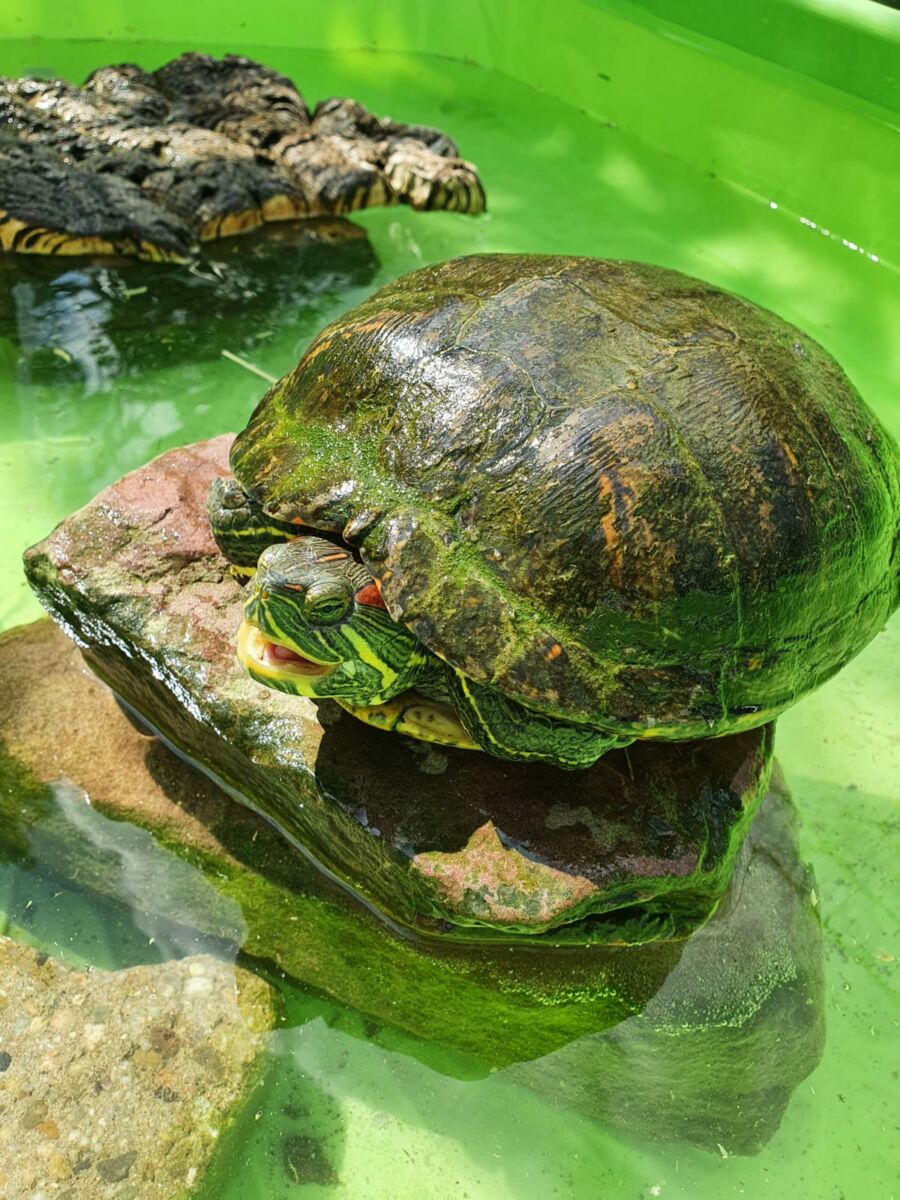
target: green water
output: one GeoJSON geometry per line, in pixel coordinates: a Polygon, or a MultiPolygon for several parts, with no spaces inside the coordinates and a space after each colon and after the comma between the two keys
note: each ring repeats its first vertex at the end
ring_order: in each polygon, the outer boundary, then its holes
{"type": "MultiPolygon", "coordinates": [[[[448,60],[359,52],[304,52],[243,48],[293,76],[309,99],[352,93],[376,111],[448,129],[482,170],[491,211],[481,219],[380,209],[360,215],[379,266],[356,280],[324,276],[305,295],[274,287],[242,322],[198,319],[186,345],[161,362],[152,303],[167,285],[156,273],[153,294],[106,297],[115,310],[134,305],[126,370],[105,360],[83,371],[46,348],[38,358],[5,336],[0,341],[0,566],[0,625],[7,627],[38,615],[18,568],[20,551],[109,482],[167,447],[242,426],[261,390],[261,381],[220,354],[235,350],[272,376],[290,368],[316,328],[378,284],[418,265],[473,251],[530,250],[637,258],[675,267],[744,294],[802,326],[834,353],[894,434],[900,434],[896,380],[900,372],[900,274],[890,246],[858,245],[852,228],[822,231],[827,195],[804,208],[723,180],[560,102],[495,74],[448,60]]],[[[897,910],[891,903],[900,770],[900,621],[834,680],[780,721],[777,748],[804,821],[802,849],[815,866],[828,955],[826,1052],[819,1069],[797,1089],[779,1133],[756,1159],[713,1157],[688,1148],[639,1144],[500,1080],[466,1081],[451,1077],[435,1053],[284,983],[286,1023],[274,1036],[265,1081],[220,1146],[207,1191],[215,1200],[331,1196],[355,1200],[554,1197],[891,1197],[895,1192],[897,1009],[891,988],[897,967],[897,910]],[[316,1183],[296,1184],[284,1164],[284,1137],[291,1137],[316,1183]]],[[[4,907],[14,930],[73,960],[111,966],[197,950],[192,938],[143,928],[139,903],[123,895],[135,915],[107,912],[37,866],[5,867],[4,907]]],[[[52,71],[77,79],[100,62],[135,61],[152,68],[182,50],[183,46],[38,42],[8,44],[0,54],[2,72],[52,71]]],[[[844,120],[824,99],[797,92],[794,118],[814,138],[827,138],[829,121],[844,120]]],[[[774,108],[784,80],[773,72],[769,86],[774,108]]]]}

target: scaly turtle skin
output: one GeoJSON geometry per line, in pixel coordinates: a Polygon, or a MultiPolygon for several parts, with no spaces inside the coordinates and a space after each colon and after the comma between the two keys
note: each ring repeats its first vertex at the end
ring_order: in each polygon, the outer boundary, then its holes
{"type": "Polygon", "coordinates": [[[189,258],[200,242],[246,232],[270,221],[347,213],[371,205],[406,203],[420,209],[449,209],[477,213],[484,210],[484,193],[474,166],[459,158],[455,144],[440,131],[378,119],[351,99],[324,100],[312,114],[290,79],[250,59],[186,54],[149,74],[131,64],[100,68],[79,88],[59,80],[0,79],[0,251],[61,255],[112,254],[167,261],[189,258]]]}
{"type": "MultiPolygon", "coordinates": [[[[231,452],[236,481],[266,517],[331,537],[350,551],[377,581],[388,615],[442,663],[446,691],[470,740],[502,756],[584,766],[613,744],[651,737],[675,740],[721,735],[763,724],[834,673],[875,635],[897,604],[900,497],[897,449],[833,360],[808,336],[747,301],[671,271],[639,264],[562,257],[491,255],[456,260],[397,280],[322,331],[296,368],[266,394],[231,452]]],[[[245,664],[272,642],[320,664],[332,662],[288,616],[319,578],[285,549],[266,553],[250,589],[247,620],[262,634],[242,643],[245,664]]],[[[355,644],[354,658],[389,661],[371,624],[355,644]]],[[[294,669],[292,688],[305,694],[327,695],[327,678],[294,669]]],[[[382,676],[371,704],[397,694],[382,676]]],[[[268,683],[288,679],[268,657],[268,683]]],[[[366,707],[360,693],[342,700],[366,707]]]]}
{"type": "Polygon", "coordinates": [[[234,574],[248,578],[255,573],[260,556],[268,547],[296,537],[299,532],[295,524],[269,517],[243,490],[233,479],[219,478],[214,481],[208,493],[206,511],[217,545],[230,563],[234,574]]]}
{"type": "Polygon", "coordinates": [[[332,698],[368,724],[435,742],[469,748],[478,748],[449,706],[454,671],[426,649],[407,627],[390,618],[373,577],[348,549],[310,534],[264,549],[246,603],[246,617],[238,636],[238,656],[251,675],[261,682],[283,691],[307,696],[332,698]]]}

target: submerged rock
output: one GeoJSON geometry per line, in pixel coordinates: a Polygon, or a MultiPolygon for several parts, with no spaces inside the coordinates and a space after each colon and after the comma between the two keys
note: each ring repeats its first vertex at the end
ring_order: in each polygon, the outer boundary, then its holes
{"type": "Polygon", "coordinates": [[[0,1075],[0,1197],[67,1194],[72,1199],[122,1194],[108,1186],[127,1182],[142,1200],[165,1200],[186,1195],[207,1164],[219,1135],[253,1080],[255,1062],[275,1015],[270,988],[252,974],[205,955],[113,972],[75,970],[30,947],[0,936],[0,1046],[5,1067],[0,1075]]]}
{"type": "Polygon", "coordinates": [[[137,733],[108,690],[85,665],[75,645],[47,620],[0,635],[0,690],[17,696],[17,704],[0,708],[0,861],[39,866],[63,880],[77,875],[79,886],[165,920],[177,945],[190,944],[186,932],[192,928],[233,945],[341,1001],[428,1040],[450,1046],[478,1061],[477,1073],[542,1055],[639,1010],[679,960],[684,942],[669,939],[624,959],[620,948],[566,946],[562,954],[533,952],[555,947],[557,934],[472,945],[452,939],[396,937],[379,917],[297,851],[255,812],[235,803],[206,776],[189,767],[160,742],[137,733]]]}
{"type": "Polygon", "coordinates": [[[772,726],[720,739],[664,745],[645,742],[608,754],[591,769],[568,774],[551,767],[505,763],[478,752],[449,749],[437,753],[400,737],[372,730],[328,706],[274,692],[251,681],[234,660],[234,637],[241,618],[241,590],[213,545],[203,505],[210,480],[228,471],[229,436],[170,452],[107,489],[26,555],[26,575],[46,608],[82,648],[87,662],[151,728],[243,803],[261,812],[290,839],[393,920],[424,932],[471,939],[555,930],[568,943],[629,943],[680,936],[708,917],[729,882],[734,862],[766,786],[771,762],[772,726]]]}
{"type": "Polygon", "coordinates": [[[266,963],[364,1016],[347,1015],[346,1031],[376,1037],[381,1022],[408,1035],[398,1044],[396,1033],[386,1043],[467,1078],[495,1071],[611,1124],[651,1138],[684,1140],[734,1154],[756,1151],[777,1128],[791,1092],[818,1062],[823,1042],[821,938],[809,872],[798,863],[792,808],[776,778],[739,855],[732,883],[713,918],[689,939],[631,946],[560,946],[555,934],[473,945],[452,940],[399,936],[296,852],[267,823],[129,724],[107,689],[84,667],[74,645],[46,620],[0,636],[0,689],[18,701],[0,710],[0,858],[26,866],[30,859],[62,882],[77,876],[79,888],[157,916],[182,944],[192,928],[244,947],[246,960],[266,963]]]}
{"type": "Polygon", "coordinates": [[[797,859],[796,820],[782,780],[778,775],[748,838],[751,847],[714,919],[691,936],[676,967],[639,1012],[606,1031],[581,1038],[539,1060],[512,1066],[504,1074],[550,1095],[565,1096],[566,1103],[591,1116],[602,1112],[608,1122],[620,1128],[696,1144],[714,1152],[746,1154],[759,1150],[776,1131],[795,1085],[817,1064],[824,1044],[822,949],[812,871],[797,859]]]}

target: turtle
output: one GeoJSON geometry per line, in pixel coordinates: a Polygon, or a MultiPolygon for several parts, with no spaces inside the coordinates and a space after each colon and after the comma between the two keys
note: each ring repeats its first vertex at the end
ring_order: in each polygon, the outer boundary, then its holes
{"type": "Polygon", "coordinates": [[[488,254],[460,258],[400,277],[324,328],[294,369],[264,395],[230,451],[232,475],[212,487],[207,511],[220,551],[249,575],[237,656],[255,680],[309,697],[330,697],[372,725],[520,761],[577,769],[636,739],[682,740],[723,736],[767,723],[835,672],[870,641],[899,602],[900,462],[896,445],[831,356],[812,338],[757,304],[671,269],[634,262],[554,255],[488,254]]]}
{"type": "Polygon", "coordinates": [[[342,215],[367,206],[406,203],[418,209],[449,209],[476,214],[485,209],[484,191],[474,165],[460,158],[456,144],[442,131],[374,116],[355,100],[332,97],[311,111],[290,78],[244,56],[186,53],[150,73],[131,63],[102,67],[92,73],[81,88],[58,79],[0,79],[0,251],[57,255],[111,254],[165,262],[191,259],[200,243],[249,231],[265,223],[309,217],[342,215]]]}

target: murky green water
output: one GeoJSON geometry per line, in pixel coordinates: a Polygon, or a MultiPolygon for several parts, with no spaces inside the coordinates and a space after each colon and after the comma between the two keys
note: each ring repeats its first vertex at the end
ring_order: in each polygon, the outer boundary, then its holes
{"type": "MultiPolygon", "coordinates": [[[[853,244],[852,230],[822,233],[815,210],[790,212],[777,197],[749,195],[562,104],[491,73],[453,62],[361,53],[333,54],[246,49],[292,75],[309,98],[352,93],[378,112],[445,127],[483,171],[491,212],[482,219],[381,209],[360,215],[378,265],[360,258],[349,272],[319,265],[309,287],[287,286],[258,268],[247,313],[185,310],[184,323],[165,343],[159,315],[165,288],[185,289],[162,272],[77,276],[54,285],[35,268],[15,281],[17,320],[30,313],[27,339],[0,328],[0,623],[5,628],[39,614],[18,568],[20,551],[109,482],[167,447],[242,426],[261,389],[260,380],[220,354],[230,349],[274,376],[290,368],[315,330],[380,282],[419,265],[466,252],[494,250],[573,252],[651,260],[701,276],[756,300],[802,326],[836,355],[893,433],[900,434],[900,407],[894,385],[900,371],[900,275],[882,247],[853,244]]],[[[406,1042],[347,1011],[285,984],[286,1021],[273,1040],[266,1079],[219,1150],[207,1194],[220,1200],[309,1196],[365,1198],[678,1197],[891,1197],[895,1188],[897,1008],[891,989],[897,967],[897,907],[891,892],[900,782],[900,623],[896,621],[856,662],[779,722],[778,751],[804,820],[803,851],[815,865],[827,947],[827,1045],[822,1065],[796,1092],[780,1131],[758,1158],[742,1159],[637,1143],[502,1081],[453,1079],[442,1052],[406,1042]],[[301,1188],[284,1165],[285,1135],[311,1167],[301,1188]]],[[[38,866],[5,866],[1,901],[13,930],[72,960],[111,966],[204,948],[176,931],[147,930],[138,897],[123,892],[124,907],[106,909],[38,866]]],[[[78,79],[99,62],[135,60],[153,68],[184,47],[39,43],[6,46],[0,57],[3,73],[50,70],[78,79]]],[[[236,263],[223,248],[221,275],[233,281],[236,263]]]]}

